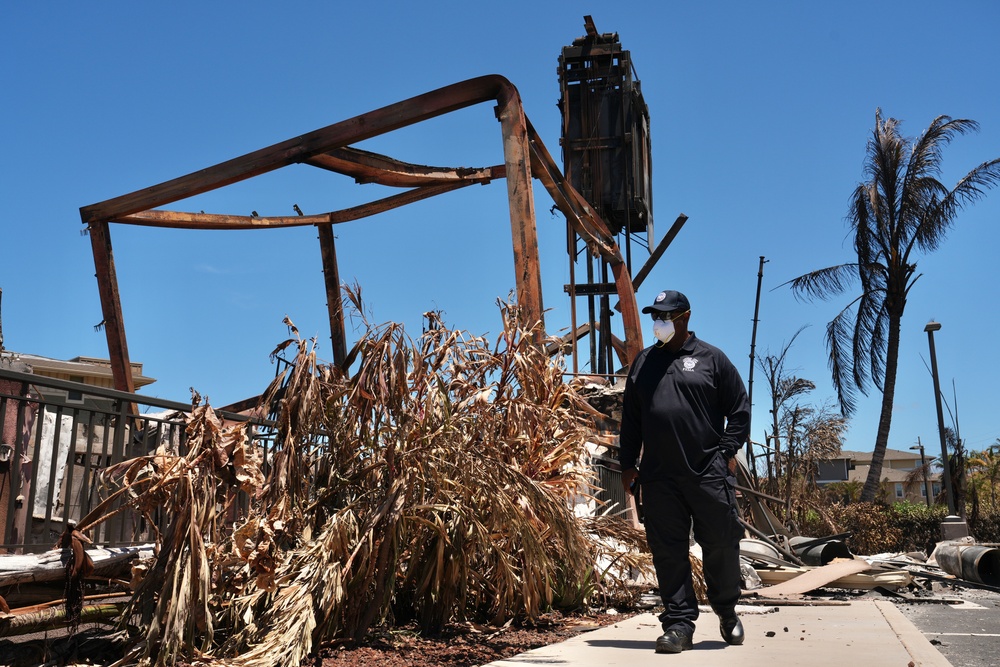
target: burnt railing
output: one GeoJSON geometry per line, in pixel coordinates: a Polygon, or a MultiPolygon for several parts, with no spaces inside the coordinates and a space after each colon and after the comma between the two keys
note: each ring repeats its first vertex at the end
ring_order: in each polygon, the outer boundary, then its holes
{"type": "MultiPolygon", "coordinates": [[[[110,489],[101,481],[101,473],[121,462],[156,452],[161,445],[169,452],[183,455],[186,451],[186,417],[192,405],[0,368],[0,422],[3,438],[0,447],[0,551],[29,553],[50,550],[67,527],[78,523],[107,497],[110,489]]],[[[96,543],[109,546],[151,542],[156,531],[144,518],[118,501],[107,508],[110,519],[95,526],[89,537],[96,543]]],[[[265,449],[265,461],[273,447],[273,433],[265,422],[256,419],[250,435],[265,449]]],[[[246,415],[215,410],[220,419],[232,422],[252,421],[246,415]]]]}

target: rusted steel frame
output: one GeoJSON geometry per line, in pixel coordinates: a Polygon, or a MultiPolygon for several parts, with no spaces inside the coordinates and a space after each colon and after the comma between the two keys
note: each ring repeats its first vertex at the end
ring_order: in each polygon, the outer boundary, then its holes
{"type": "MultiPolygon", "coordinates": [[[[315,156],[370,138],[469,106],[494,99],[504,106],[514,104],[520,108],[519,97],[513,85],[500,75],[487,75],[447,86],[325,127],[163,183],[81,208],[81,218],[84,223],[113,220],[200,194],[293,164],[306,162],[315,156]]],[[[511,159],[505,159],[508,169],[511,159]]]]}
{"type": "MultiPolygon", "coordinates": [[[[305,162],[310,158],[409,125],[492,99],[498,102],[496,116],[500,120],[507,180],[517,294],[523,318],[527,324],[539,323],[538,338],[544,333],[542,296],[526,128],[527,124],[516,88],[500,75],[487,75],[441,88],[258,150],[202,170],[141,190],[80,208],[81,220],[88,224],[116,220],[222,187],[293,164],[305,162]]],[[[110,340],[114,337],[124,344],[124,331],[116,282],[114,278],[113,289],[102,290],[102,299],[113,298],[113,304],[102,303],[102,309],[119,312],[108,331],[110,355],[122,355],[111,363],[130,371],[126,348],[110,340]]],[[[131,386],[131,376],[128,372],[116,380],[116,388],[131,386]],[[130,384],[124,384],[126,375],[130,384]]],[[[103,236],[111,241],[105,225],[103,236]]]]}
{"type": "Polygon", "coordinates": [[[103,317],[103,323],[106,334],[115,388],[130,393],[135,393],[135,389],[125,334],[111,240],[107,222],[94,222],[89,225],[89,235],[91,240],[103,317]]]}
{"type": "Polygon", "coordinates": [[[301,216],[258,217],[234,215],[182,212],[159,210],[150,210],[115,218],[111,222],[130,225],[182,229],[202,229],[206,230],[239,229],[243,230],[307,226],[330,223],[330,214],[326,213],[301,216]]]}
{"type": "MultiPolygon", "coordinates": [[[[688,219],[685,214],[681,213],[666,234],[657,245],[654,250],[632,280],[633,290],[638,290],[641,285],[652,269],[658,262],[664,252],[672,242],[688,219]]],[[[614,309],[620,311],[621,306],[620,302],[614,305],[614,309]]]]}
{"type": "MultiPolygon", "coordinates": [[[[546,347],[546,351],[549,356],[555,355],[567,345],[573,343],[584,336],[590,334],[591,330],[590,323],[585,323],[576,327],[575,330],[564,335],[557,341],[549,343],[546,347]]],[[[622,365],[628,365],[627,349],[624,342],[616,336],[610,334],[611,343],[622,365]]],[[[599,332],[601,328],[600,323],[595,323],[595,329],[599,332]]]]}
{"type": "Polygon", "coordinates": [[[574,197],[569,190],[575,191],[544,151],[544,145],[540,150],[537,143],[532,141],[533,172],[549,193],[556,205],[566,216],[574,230],[582,237],[594,255],[600,255],[611,261],[624,261],[618,247],[606,226],[596,215],[588,215],[589,206],[581,196],[574,197]]]}
{"type": "Polygon", "coordinates": [[[659,260],[666,249],[672,242],[686,222],[689,217],[682,213],[680,213],[667,233],[659,243],[633,279],[633,288],[637,290],[659,260]]]}
{"type": "Polygon", "coordinates": [[[366,217],[447,192],[473,185],[475,181],[462,181],[444,185],[426,186],[354,207],[326,213],[298,216],[259,217],[165,211],[161,210],[145,211],[113,220],[118,223],[142,226],[189,229],[267,229],[342,223],[366,217]]]}
{"type": "Polygon", "coordinates": [[[626,363],[630,363],[643,348],[640,318],[634,290],[628,270],[620,251],[607,226],[559,171],[545,147],[529,124],[530,143],[536,174],[557,205],[592,249],[600,253],[611,266],[617,288],[619,300],[622,305],[623,326],[625,335],[626,363]]]}
{"type": "Polygon", "coordinates": [[[533,326],[535,343],[540,343],[545,331],[539,257],[532,185],[531,161],[526,118],[516,88],[509,83],[498,90],[496,115],[501,124],[512,238],[518,304],[522,317],[522,325],[533,326]]]}
{"type": "Polygon", "coordinates": [[[321,224],[317,226],[320,244],[330,326],[333,360],[336,365],[342,364],[347,357],[345,325],[340,287],[339,270],[336,253],[335,240],[331,224],[321,224]]]}
{"type": "Polygon", "coordinates": [[[503,169],[503,165],[480,168],[455,168],[420,165],[403,162],[386,156],[346,146],[305,160],[307,164],[352,177],[359,183],[375,183],[388,186],[409,187],[449,183],[459,180],[486,183],[495,178],[494,170],[503,169]]]}

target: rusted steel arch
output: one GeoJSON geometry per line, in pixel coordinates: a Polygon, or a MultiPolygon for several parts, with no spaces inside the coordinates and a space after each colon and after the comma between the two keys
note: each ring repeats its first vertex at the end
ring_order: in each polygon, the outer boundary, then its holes
{"type": "Polygon", "coordinates": [[[562,212],[587,243],[590,251],[607,259],[612,266],[621,303],[628,361],[641,350],[641,333],[635,295],[624,260],[609,229],[564,178],[524,115],[517,89],[502,76],[488,75],[447,86],[355,117],[154,186],[81,208],[81,219],[90,232],[115,387],[134,392],[113,255],[109,223],[200,229],[257,229],[309,224],[319,227],[335,361],[342,362],[346,356],[332,224],[354,220],[469,185],[504,177],[507,183],[517,294],[524,324],[544,323],[540,274],[531,177],[539,178],[562,212]],[[367,204],[321,215],[267,218],[154,210],[165,205],[295,164],[306,164],[352,176],[357,180],[414,189],[367,204]],[[353,148],[351,144],[466,107],[492,100],[497,102],[496,115],[501,124],[504,165],[483,168],[445,168],[414,165],[353,148]]]}

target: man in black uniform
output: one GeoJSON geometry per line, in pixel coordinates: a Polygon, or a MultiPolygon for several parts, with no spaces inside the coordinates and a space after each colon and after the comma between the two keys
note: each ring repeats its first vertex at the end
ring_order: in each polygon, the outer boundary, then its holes
{"type": "Polygon", "coordinates": [[[743,535],[735,500],[735,454],[748,435],[750,410],[746,390],[737,370],[722,351],[700,340],[687,328],[691,313],[689,301],[682,293],[670,290],[659,293],[653,304],[641,312],[652,314],[657,343],[641,352],[631,365],[625,388],[620,441],[621,480],[627,492],[640,480],[646,533],[665,610],[660,619],[664,633],[656,642],[656,652],[675,653],[692,648],[692,636],[699,613],[689,560],[689,538],[693,519],[694,537],[703,549],[703,567],[709,600],[720,621],[721,636],[728,644],[742,644],[744,637],[743,626],[734,610],[740,594],[739,542],[743,535]]]}

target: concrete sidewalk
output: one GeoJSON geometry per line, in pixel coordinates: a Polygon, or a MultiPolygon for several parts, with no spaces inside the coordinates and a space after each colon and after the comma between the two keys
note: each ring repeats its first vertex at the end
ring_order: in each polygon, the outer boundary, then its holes
{"type": "Polygon", "coordinates": [[[701,613],[694,637],[694,649],[678,654],[655,654],[655,639],[662,632],[654,614],[642,614],[594,631],[581,634],[564,642],[536,649],[507,659],[489,663],[488,667],[522,667],[526,665],[570,665],[577,667],[647,666],[669,667],[688,665],[738,667],[780,667],[786,665],[806,665],[810,667],[905,667],[910,666],[947,667],[951,665],[892,603],[878,600],[860,600],[837,606],[781,606],[739,609],[746,633],[745,643],[740,646],[726,646],[719,634],[717,618],[710,611],[701,613]],[[754,613],[768,609],[771,613],[754,613]]]}

